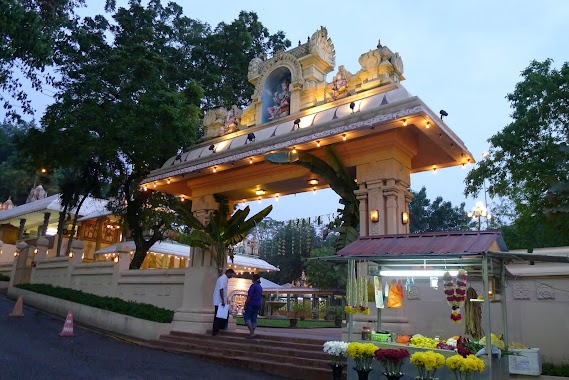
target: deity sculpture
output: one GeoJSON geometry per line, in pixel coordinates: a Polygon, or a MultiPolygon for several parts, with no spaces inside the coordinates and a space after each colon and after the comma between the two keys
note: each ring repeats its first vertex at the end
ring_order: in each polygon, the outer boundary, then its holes
{"type": "Polygon", "coordinates": [[[290,82],[286,79],[281,82],[281,92],[276,91],[273,96],[274,105],[267,108],[269,115],[268,120],[272,121],[288,115],[290,114],[290,95],[289,86],[290,82]]]}

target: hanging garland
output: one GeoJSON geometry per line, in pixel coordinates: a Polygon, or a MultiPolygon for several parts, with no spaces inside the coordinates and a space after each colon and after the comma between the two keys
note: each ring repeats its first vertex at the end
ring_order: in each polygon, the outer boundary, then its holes
{"type": "Polygon", "coordinates": [[[445,272],[443,277],[444,287],[444,292],[448,303],[452,310],[451,312],[450,319],[455,323],[459,323],[462,318],[460,311],[460,307],[464,302],[466,293],[467,285],[466,281],[467,277],[466,271],[459,269],[456,279],[456,284],[449,272],[445,272]]]}
{"type": "Polygon", "coordinates": [[[370,314],[370,310],[368,306],[367,277],[367,262],[363,261],[356,264],[352,270],[351,275],[348,279],[347,286],[347,305],[345,308],[346,313],[356,314],[359,313],[366,315],[370,314]],[[357,277],[356,274],[356,265],[357,267],[357,277]]]}

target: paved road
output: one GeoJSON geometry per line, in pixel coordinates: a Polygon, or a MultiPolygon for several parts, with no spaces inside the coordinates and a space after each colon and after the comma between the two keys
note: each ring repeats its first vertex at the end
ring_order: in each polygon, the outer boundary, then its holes
{"type": "Polygon", "coordinates": [[[58,335],[63,327],[63,320],[24,306],[24,317],[17,318],[8,316],[14,306],[14,302],[0,295],[0,379],[23,379],[27,380],[46,379],[102,379],[106,380],[125,379],[151,379],[162,380],[169,379],[258,380],[279,379],[276,376],[235,368],[185,355],[176,354],[147,348],[86,329],[75,325],[74,329],[75,337],[62,337],[58,335]]]}

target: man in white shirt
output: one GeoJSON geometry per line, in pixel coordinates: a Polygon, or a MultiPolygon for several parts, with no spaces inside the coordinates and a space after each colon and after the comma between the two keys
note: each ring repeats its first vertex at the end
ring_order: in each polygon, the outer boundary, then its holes
{"type": "Polygon", "coordinates": [[[213,294],[213,303],[215,308],[214,315],[214,319],[212,331],[212,335],[214,336],[218,335],[220,329],[225,329],[228,319],[217,318],[217,312],[219,305],[225,306],[227,301],[228,285],[228,279],[229,279],[235,276],[235,271],[232,269],[227,269],[224,274],[223,274],[217,279],[213,294]]]}

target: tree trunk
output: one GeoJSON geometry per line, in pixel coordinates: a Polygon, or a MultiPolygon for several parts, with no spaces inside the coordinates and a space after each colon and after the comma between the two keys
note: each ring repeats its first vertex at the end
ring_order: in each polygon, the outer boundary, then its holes
{"type": "Polygon", "coordinates": [[[65,218],[67,213],[68,206],[66,205],[65,204],[63,211],[59,211],[58,229],[57,233],[58,237],[58,241],[56,249],[56,256],[59,257],[60,255],[61,248],[62,244],[63,232],[63,226],[65,222],[65,218]]]}
{"type": "Polygon", "coordinates": [[[71,247],[73,239],[75,232],[76,225],[79,214],[79,211],[82,206],[88,195],[85,195],[81,200],[77,206],[74,216],[72,224],[72,229],[71,229],[66,250],[66,256],[67,254],[68,256],[71,251],[71,247]]]}

